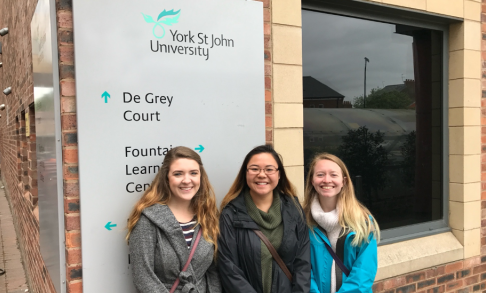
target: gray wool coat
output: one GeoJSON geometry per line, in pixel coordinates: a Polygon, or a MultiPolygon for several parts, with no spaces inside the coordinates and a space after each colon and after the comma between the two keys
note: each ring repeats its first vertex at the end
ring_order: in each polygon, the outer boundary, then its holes
{"type": "MultiPolygon", "coordinates": [[[[129,247],[134,285],[140,293],[168,293],[176,279],[179,275],[180,283],[175,292],[180,293],[217,293],[222,292],[217,269],[214,262],[214,245],[206,241],[202,235],[188,269],[184,272],[181,271],[189,256],[190,252],[188,248],[180,225],[167,205],[156,204],[144,209],[140,218],[130,235],[129,242],[129,247]]],[[[193,243],[195,239],[200,226],[196,226],[193,243]]]]}

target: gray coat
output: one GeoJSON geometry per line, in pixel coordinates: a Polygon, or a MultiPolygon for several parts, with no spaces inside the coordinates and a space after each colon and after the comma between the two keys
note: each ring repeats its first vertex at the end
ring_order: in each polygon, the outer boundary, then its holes
{"type": "MultiPolygon", "coordinates": [[[[190,252],[188,248],[180,225],[167,205],[156,204],[144,209],[140,218],[130,235],[129,244],[130,257],[134,284],[138,291],[144,293],[168,293],[176,279],[179,275],[180,283],[175,292],[180,293],[217,293],[222,292],[217,269],[214,262],[214,245],[206,241],[202,235],[188,269],[184,272],[181,271],[189,256],[190,252]]],[[[200,226],[196,226],[194,237],[198,231],[200,226]]]]}

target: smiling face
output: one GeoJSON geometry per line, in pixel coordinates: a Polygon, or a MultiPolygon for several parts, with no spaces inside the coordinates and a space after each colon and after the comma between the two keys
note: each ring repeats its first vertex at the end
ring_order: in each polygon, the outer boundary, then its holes
{"type": "Polygon", "coordinates": [[[335,200],[336,198],[335,196],[340,193],[344,185],[344,180],[341,168],[337,164],[332,161],[328,160],[321,160],[316,163],[314,168],[314,172],[312,180],[312,184],[319,195],[320,199],[326,200],[331,198],[335,200]]]}
{"type": "Polygon", "coordinates": [[[280,178],[278,169],[275,173],[269,175],[265,173],[263,169],[277,169],[278,165],[276,161],[270,153],[261,153],[253,156],[248,162],[247,169],[258,169],[259,173],[254,175],[251,171],[247,171],[246,176],[247,185],[249,186],[252,196],[260,196],[264,197],[269,196],[273,196],[273,191],[278,184],[279,178],[280,178]]]}
{"type": "Polygon", "coordinates": [[[176,160],[171,164],[168,175],[169,186],[172,194],[174,196],[174,200],[190,201],[198,191],[200,186],[200,179],[201,175],[199,165],[196,161],[189,159],[182,158],[176,160]]]}

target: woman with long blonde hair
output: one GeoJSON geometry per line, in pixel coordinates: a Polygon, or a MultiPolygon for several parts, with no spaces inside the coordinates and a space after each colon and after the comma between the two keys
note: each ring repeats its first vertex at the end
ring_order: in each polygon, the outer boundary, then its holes
{"type": "Polygon", "coordinates": [[[255,148],[248,153],[233,184],[224,199],[221,205],[220,229],[221,235],[218,240],[218,264],[222,286],[225,292],[258,293],[308,293],[310,286],[310,264],[309,235],[302,209],[299,203],[294,189],[287,177],[280,155],[269,145],[262,145],[255,148]],[[275,250],[273,254],[271,248],[275,250]],[[277,259],[281,260],[280,264],[277,259]]]}
{"type": "Polygon", "coordinates": [[[310,165],[305,187],[304,208],[310,232],[312,275],[310,292],[321,293],[372,292],[372,287],[377,269],[377,242],[381,236],[378,224],[368,209],[357,200],[349,173],[343,161],[331,154],[322,153],[315,156],[310,165]]]}
{"type": "Polygon", "coordinates": [[[134,285],[138,291],[143,293],[154,292],[192,292],[206,293],[221,292],[221,288],[214,256],[217,250],[217,239],[219,235],[218,214],[214,192],[204,169],[200,156],[192,150],[186,147],[181,146],[172,149],[167,153],[160,169],[152,183],[134,207],[129,217],[127,238],[129,246],[134,285]]]}

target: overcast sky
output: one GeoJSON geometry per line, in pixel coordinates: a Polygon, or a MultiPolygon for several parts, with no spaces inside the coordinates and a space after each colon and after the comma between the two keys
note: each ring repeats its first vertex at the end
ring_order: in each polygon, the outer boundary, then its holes
{"type": "Polygon", "coordinates": [[[365,56],[371,61],[367,65],[367,91],[368,95],[372,88],[395,84],[402,84],[404,79],[414,79],[413,66],[412,37],[395,33],[395,25],[303,10],[302,14],[303,36],[303,76],[311,76],[324,83],[338,92],[345,96],[345,100],[352,101],[355,97],[363,94],[365,56]]]}

